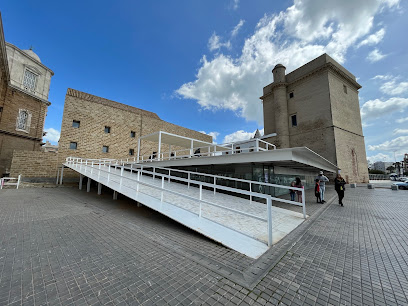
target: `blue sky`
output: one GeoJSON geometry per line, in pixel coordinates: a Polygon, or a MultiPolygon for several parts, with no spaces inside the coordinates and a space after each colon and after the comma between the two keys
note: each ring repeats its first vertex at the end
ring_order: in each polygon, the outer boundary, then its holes
{"type": "Polygon", "coordinates": [[[49,98],[51,103],[45,125],[49,140],[56,142],[60,130],[66,89],[71,88],[155,112],[164,120],[213,135],[218,143],[249,138],[257,128],[263,129],[261,96],[263,87],[273,81],[271,71],[276,63],[283,63],[289,72],[326,52],[352,72],[363,87],[360,91],[360,102],[368,159],[372,161],[383,160],[394,161],[394,151],[397,160],[401,160],[403,153],[408,153],[408,43],[405,33],[408,28],[407,1],[393,0],[320,0],[272,1],[268,0],[144,1],[22,1],[3,0],[0,6],[6,40],[22,49],[32,46],[43,62],[54,71],[49,98]]]}

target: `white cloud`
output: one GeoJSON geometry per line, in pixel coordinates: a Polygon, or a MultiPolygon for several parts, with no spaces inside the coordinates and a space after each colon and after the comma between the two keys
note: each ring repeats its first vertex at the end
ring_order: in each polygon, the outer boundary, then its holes
{"type": "Polygon", "coordinates": [[[400,129],[396,128],[398,129],[394,129],[393,133],[396,134],[404,134],[408,135],[408,129],[400,129]]]}
{"type": "MultiPolygon", "coordinates": [[[[258,23],[252,36],[246,39],[240,55],[236,57],[220,53],[215,55],[214,59],[209,59],[204,55],[195,80],[182,85],[176,92],[182,98],[195,100],[203,109],[225,109],[233,111],[248,120],[255,120],[262,125],[262,105],[258,97],[262,95],[262,87],[272,82],[271,70],[276,64],[281,63],[286,66],[289,72],[326,52],[338,61],[344,63],[347,50],[361,39],[371,33],[374,17],[386,6],[399,5],[377,0],[349,0],[345,1],[329,0],[295,0],[294,5],[276,15],[265,15],[258,23]]],[[[215,51],[220,40],[214,37],[212,46],[215,51]]]]}
{"type": "Polygon", "coordinates": [[[377,75],[371,79],[376,80],[378,79],[379,80],[389,80],[395,78],[391,75],[377,75]]]}
{"type": "Polygon", "coordinates": [[[374,163],[378,161],[392,161],[393,159],[393,157],[391,153],[389,154],[378,153],[378,154],[367,157],[367,160],[372,163],[374,163]]]}
{"type": "Polygon", "coordinates": [[[215,34],[217,33],[213,33],[208,42],[208,47],[210,51],[212,51],[220,49],[222,47],[226,47],[227,49],[231,47],[231,45],[230,41],[225,42],[221,42],[221,37],[217,35],[215,34]]]}
{"type": "Polygon", "coordinates": [[[404,117],[406,118],[401,118],[396,120],[397,123],[402,123],[408,121],[408,117],[404,117]]]}
{"type": "Polygon", "coordinates": [[[48,133],[43,138],[44,141],[48,141],[55,145],[56,144],[58,143],[60,137],[60,133],[59,131],[52,128],[48,128],[43,130],[48,133]]]}
{"type": "Polygon", "coordinates": [[[373,151],[396,151],[401,152],[405,151],[408,146],[408,136],[400,136],[396,138],[389,141],[387,141],[381,144],[375,145],[370,145],[368,146],[368,150],[373,151]]]}
{"type": "Polygon", "coordinates": [[[254,136],[255,132],[246,132],[242,130],[240,130],[233,133],[229,134],[224,137],[223,143],[227,143],[239,141],[248,140],[252,138],[254,136]]]}
{"type": "Polygon", "coordinates": [[[401,82],[397,83],[396,78],[392,79],[392,80],[381,85],[380,90],[384,93],[390,95],[399,95],[408,91],[408,82],[401,82]]]}
{"type": "Polygon", "coordinates": [[[245,22],[246,21],[241,19],[239,22],[234,28],[231,33],[231,34],[232,37],[236,36],[243,25],[244,25],[245,22]]]}
{"type": "Polygon", "coordinates": [[[384,115],[390,114],[394,112],[400,112],[407,108],[408,108],[408,98],[400,98],[394,97],[384,101],[378,99],[367,101],[361,108],[361,115],[363,120],[368,120],[378,118],[384,115]]]}
{"type": "Polygon", "coordinates": [[[357,47],[358,48],[362,46],[367,45],[369,46],[378,44],[384,37],[385,35],[385,29],[383,28],[381,29],[375,33],[370,35],[365,39],[358,44],[357,47]]]}
{"type": "Polygon", "coordinates": [[[387,56],[387,55],[382,54],[378,49],[375,49],[369,53],[367,57],[367,60],[373,63],[379,61],[387,56]]]}
{"type": "MultiPolygon", "coordinates": [[[[229,143],[239,141],[249,140],[249,139],[253,138],[256,132],[256,130],[252,132],[248,132],[241,130],[236,131],[236,132],[226,135],[223,140],[223,143],[229,143]]],[[[264,129],[261,129],[260,131],[260,135],[263,135],[264,133],[264,129]]]]}
{"type": "Polygon", "coordinates": [[[232,6],[233,10],[234,10],[238,9],[239,5],[239,0],[232,0],[232,6]]]}
{"type": "Polygon", "coordinates": [[[204,131],[198,131],[201,133],[206,134],[210,136],[212,136],[213,143],[217,143],[216,140],[220,133],[218,132],[210,132],[208,133],[204,131]]]}

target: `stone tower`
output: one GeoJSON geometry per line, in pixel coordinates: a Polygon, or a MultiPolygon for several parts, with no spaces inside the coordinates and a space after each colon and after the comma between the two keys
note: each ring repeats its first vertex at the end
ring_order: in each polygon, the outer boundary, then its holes
{"type": "Polygon", "coordinates": [[[263,105],[265,134],[277,133],[277,136],[267,139],[279,148],[298,147],[307,147],[341,168],[341,173],[349,182],[368,182],[368,173],[363,133],[359,106],[358,91],[362,86],[356,82],[356,77],[325,53],[317,58],[288,74],[285,73],[285,67],[280,64],[276,65],[273,70],[273,82],[263,88],[263,105]]]}

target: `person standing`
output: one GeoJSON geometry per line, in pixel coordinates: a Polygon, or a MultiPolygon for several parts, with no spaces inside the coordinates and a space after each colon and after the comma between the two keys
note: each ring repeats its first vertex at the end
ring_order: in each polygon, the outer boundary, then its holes
{"type": "Polygon", "coordinates": [[[343,202],[342,201],[344,197],[345,186],[346,182],[341,176],[340,174],[337,174],[337,178],[336,176],[334,183],[335,181],[335,189],[338,195],[339,203],[342,207],[343,206],[343,202]]]}
{"type": "Polygon", "coordinates": [[[320,195],[321,203],[325,203],[326,201],[324,199],[325,187],[325,183],[330,181],[329,180],[326,176],[323,175],[323,171],[320,171],[319,175],[315,178],[319,180],[320,191],[320,195]]]}
{"type": "MultiPolygon", "coordinates": [[[[300,178],[298,177],[297,176],[295,180],[296,184],[295,182],[295,187],[300,188],[304,188],[303,184],[302,183],[300,178]]],[[[302,190],[297,190],[296,192],[298,196],[298,202],[302,202],[302,190]]]]}
{"type": "Polygon", "coordinates": [[[317,178],[315,181],[315,194],[317,203],[323,203],[321,202],[320,187],[319,181],[317,178]]]}
{"type": "MultiPolygon", "coordinates": [[[[291,201],[295,201],[295,199],[296,191],[292,189],[290,189],[290,193],[291,201]]],[[[296,187],[296,181],[294,181],[296,180],[292,181],[290,186],[292,187],[296,187]]]]}

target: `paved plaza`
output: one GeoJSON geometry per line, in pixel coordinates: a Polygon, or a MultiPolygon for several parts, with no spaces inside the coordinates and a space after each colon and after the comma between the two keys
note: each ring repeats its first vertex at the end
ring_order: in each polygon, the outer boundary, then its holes
{"type": "MultiPolygon", "coordinates": [[[[330,186],[326,196],[327,204],[316,204],[310,194],[307,200],[307,212],[310,217],[260,258],[254,260],[214,242],[145,207],[137,207],[136,203],[124,198],[114,201],[109,191],[104,189],[102,195],[68,187],[62,188],[38,188],[8,189],[0,191],[0,305],[267,305],[408,305],[408,192],[381,188],[370,190],[363,187],[346,190],[345,207],[337,206],[334,192],[330,186]]],[[[301,208],[291,206],[292,211],[301,208]]]]}

